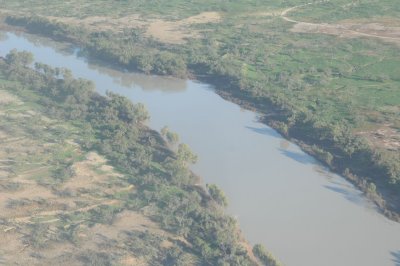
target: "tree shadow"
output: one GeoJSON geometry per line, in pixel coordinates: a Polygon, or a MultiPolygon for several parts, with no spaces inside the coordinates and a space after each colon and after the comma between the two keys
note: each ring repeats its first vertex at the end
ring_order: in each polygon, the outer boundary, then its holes
{"type": "Polygon", "coordinates": [[[320,164],[316,164],[313,166],[313,170],[322,176],[326,178],[331,181],[329,182],[335,183],[330,180],[332,180],[337,177],[333,174],[335,173],[330,172],[330,171],[327,167],[320,164]]]}
{"type": "Polygon", "coordinates": [[[251,130],[259,134],[260,134],[277,138],[279,138],[281,137],[280,134],[276,132],[276,131],[269,127],[260,128],[250,127],[251,126],[246,126],[246,128],[251,130]]]}
{"type": "Polygon", "coordinates": [[[362,205],[363,203],[363,199],[360,195],[356,194],[352,191],[343,187],[343,185],[337,184],[335,185],[324,185],[325,188],[334,192],[341,194],[344,198],[353,203],[358,205],[362,205]]]}
{"type": "Polygon", "coordinates": [[[280,152],[284,155],[300,163],[305,165],[314,163],[314,161],[311,157],[306,154],[302,152],[295,152],[283,149],[279,149],[280,152]]]}
{"type": "Polygon", "coordinates": [[[393,257],[392,260],[395,264],[395,266],[400,266],[400,250],[396,250],[398,251],[391,251],[390,253],[392,256],[393,257]]]}

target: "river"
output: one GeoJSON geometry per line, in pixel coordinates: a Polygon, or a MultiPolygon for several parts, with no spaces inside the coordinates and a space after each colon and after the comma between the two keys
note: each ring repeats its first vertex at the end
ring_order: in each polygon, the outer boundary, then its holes
{"type": "Polygon", "coordinates": [[[108,90],[125,96],[135,102],[141,102],[145,104],[151,116],[149,126],[158,130],[166,125],[172,130],[178,133],[182,142],[187,143],[199,157],[198,162],[192,167],[195,173],[203,177],[204,183],[215,183],[224,190],[229,200],[228,212],[236,217],[245,236],[252,244],[261,243],[286,265],[293,266],[336,266],[340,265],[357,266],[373,266],[400,265],[400,224],[389,220],[377,212],[376,208],[355,188],[343,178],[324,169],[318,162],[300,150],[298,146],[288,142],[271,128],[259,122],[256,113],[242,109],[237,105],[223,99],[215,93],[212,86],[193,81],[165,77],[151,76],[112,69],[78,56],[75,49],[49,40],[26,34],[3,33],[0,36],[0,55],[4,55],[13,48],[33,52],[36,60],[56,67],[70,68],[75,76],[94,81],[99,92],[103,94],[108,90]]]}

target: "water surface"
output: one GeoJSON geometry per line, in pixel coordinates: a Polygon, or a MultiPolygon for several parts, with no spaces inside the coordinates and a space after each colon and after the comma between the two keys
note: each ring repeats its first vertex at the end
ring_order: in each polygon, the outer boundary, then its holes
{"type": "Polygon", "coordinates": [[[199,157],[198,163],[192,169],[203,178],[205,183],[215,183],[223,189],[228,197],[230,205],[228,211],[237,218],[246,238],[252,243],[262,243],[287,265],[300,266],[305,265],[326,266],[349,265],[375,266],[400,265],[400,224],[389,220],[377,212],[371,203],[362,197],[362,193],[341,177],[329,172],[318,164],[314,159],[303,152],[297,146],[286,141],[274,130],[258,122],[256,113],[244,110],[235,104],[224,100],[216,94],[211,86],[192,81],[130,73],[105,67],[78,57],[75,50],[48,40],[24,34],[19,36],[11,33],[0,35],[0,55],[4,55],[13,48],[32,52],[37,60],[55,67],[65,67],[71,69],[76,77],[81,77],[94,81],[99,92],[103,94],[108,90],[121,94],[136,102],[143,102],[152,116],[148,126],[158,130],[166,125],[179,134],[181,141],[186,142],[199,157]]]}

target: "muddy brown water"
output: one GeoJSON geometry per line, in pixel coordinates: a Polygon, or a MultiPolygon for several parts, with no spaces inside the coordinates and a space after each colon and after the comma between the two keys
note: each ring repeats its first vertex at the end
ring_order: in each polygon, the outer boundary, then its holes
{"type": "Polygon", "coordinates": [[[57,67],[63,67],[71,69],[76,77],[86,78],[95,82],[98,92],[103,94],[108,90],[121,94],[136,102],[143,102],[152,116],[148,126],[158,130],[166,125],[179,134],[181,141],[190,145],[192,149],[199,157],[198,163],[192,167],[195,172],[203,177],[205,183],[215,183],[226,192],[230,204],[227,211],[237,219],[246,238],[252,243],[262,243],[278,258],[286,265],[304,265],[326,266],[349,265],[375,266],[400,265],[400,224],[389,220],[377,212],[376,208],[356,189],[343,178],[324,169],[314,159],[303,152],[295,145],[286,141],[274,130],[258,122],[256,113],[242,109],[237,105],[223,99],[216,94],[212,86],[188,80],[145,75],[112,69],[100,64],[92,63],[78,56],[75,50],[49,40],[25,34],[2,33],[0,37],[0,55],[3,56],[13,48],[33,52],[36,60],[57,67]]]}

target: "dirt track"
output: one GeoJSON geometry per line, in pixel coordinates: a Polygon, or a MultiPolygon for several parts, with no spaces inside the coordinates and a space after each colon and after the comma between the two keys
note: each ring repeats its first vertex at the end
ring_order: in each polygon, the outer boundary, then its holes
{"type": "Polygon", "coordinates": [[[339,24],[317,23],[313,23],[301,21],[296,20],[289,17],[289,13],[290,13],[297,9],[308,6],[323,3],[330,2],[328,1],[318,1],[320,2],[309,3],[296,6],[288,8],[281,12],[281,18],[288,22],[295,23],[294,27],[292,29],[293,32],[308,33],[319,33],[333,35],[341,37],[353,38],[358,37],[363,37],[376,38],[398,44],[400,45],[400,27],[387,27],[383,26],[378,23],[365,23],[359,24],[353,23],[351,24],[347,23],[339,24]],[[374,34],[370,33],[374,31],[374,34]]]}

